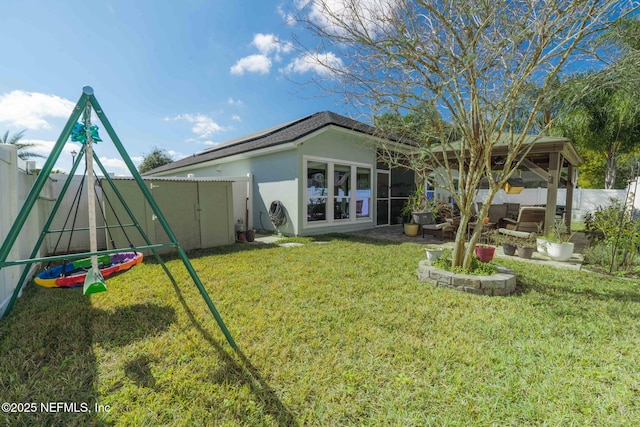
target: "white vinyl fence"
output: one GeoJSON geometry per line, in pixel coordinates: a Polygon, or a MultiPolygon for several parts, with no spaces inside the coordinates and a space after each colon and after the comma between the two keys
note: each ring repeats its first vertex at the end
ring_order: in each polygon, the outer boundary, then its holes
{"type": "MultiPolygon", "coordinates": [[[[627,190],[582,189],[577,187],[573,193],[572,216],[571,221],[582,222],[585,214],[589,212],[593,212],[597,207],[608,205],[611,198],[618,199],[624,201],[627,195],[627,190]]],[[[508,194],[501,190],[496,194],[493,204],[508,203],[518,203],[521,205],[545,205],[547,202],[547,188],[534,188],[532,189],[525,189],[519,194],[508,194]]],[[[562,206],[566,205],[566,189],[562,188],[557,190],[557,199],[556,204],[562,206]]],[[[476,202],[482,202],[486,193],[489,190],[481,190],[476,198],[476,202]]],[[[633,183],[632,191],[636,184],[633,183]]],[[[636,210],[640,207],[637,203],[636,210]]],[[[640,202],[639,196],[636,202],[640,202]]]]}
{"type": "MultiPolygon", "coordinates": [[[[15,146],[0,144],[0,244],[4,241],[22,206],[37,176],[26,173],[27,163],[18,159],[15,146]]],[[[13,261],[29,258],[48,215],[51,203],[47,200],[52,198],[52,190],[49,181],[35,205],[6,260],[13,261]]],[[[3,314],[25,266],[4,267],[0,272],[0,316],[3,314]]],[[[41,254],[46,253],[47,249],[43,247],[41,254]]]]}

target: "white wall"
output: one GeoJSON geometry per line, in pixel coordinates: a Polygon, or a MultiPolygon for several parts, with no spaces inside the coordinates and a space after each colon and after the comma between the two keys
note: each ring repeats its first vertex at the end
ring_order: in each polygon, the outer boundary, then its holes
{"type": "MultiPolygon", "coordinates": [[[[26,166],[24,161],[18,159],[15,146],[0,144],[0,243],[4,241],[22,206],[32,186],[36,179],[35,175],[25,173],[26,166]]],[[[37,201],[19,235],[8,256],[7,261],[28,259],[34,246],[37,241],[52,203],[47,201],[51,196],[50,180],[41,193],[41,198],[37,201]]],[[[5,267],[0,270],[0,315],[3,314],[15,288],[25,265],[5,267]]],[[[36,267],[31,265],[30,269],[36,267]]]]}

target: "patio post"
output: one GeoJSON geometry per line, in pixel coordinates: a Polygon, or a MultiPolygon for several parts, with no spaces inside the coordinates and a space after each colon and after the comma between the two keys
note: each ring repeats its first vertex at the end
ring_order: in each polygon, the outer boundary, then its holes
{"type": "Polygon", "coordinates": [[[573,192],[575,185],[575,169],[570,162],[568,166],[567,180],[566,191],[565,212],[565,216],[564,220],[568,231],[571,232],[572,215],[573,201],[573,192]]]}
{"type": "Polygon", "coordinates": [[[556,152],[549,153],[549,167],[550,179],[548,185],[545,219],[545,234],[547,234],[551,229],[555,221],[555,215],[557,200],[557,192],[560,175],[561,155],[556,152]]]}

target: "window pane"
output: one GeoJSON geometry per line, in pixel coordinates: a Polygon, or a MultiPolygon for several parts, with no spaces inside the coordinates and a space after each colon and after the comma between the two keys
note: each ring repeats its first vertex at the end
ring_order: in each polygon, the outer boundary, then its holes
{"type": "Polygon", "coordinates": [[[347,219],[350,217],[349,214],[350,199],[346,197],[334,198],[334,219],[347,219]]]}
{"type": "Polygon", "coordinates": [[[349,166],[336,164],[334,167],[334,196],[350,196],[351,184],[351,167],[349,166]]]}
{"type": "Polygon", "coordinates": [[[312,199],[308,199],[307,204],[307,221],[321,221],[326,220],[326,198],[314,198],[312,199]]]}
{"type": "Polygon", "coordinates": [[[357,170],[357,191],[368,190],[370,193],[371,187],[371,170],[369,169],[359,167],[357,170]]]}
{"type": "Polygon", "coordinates": [[[307,164],[307,221],[322,221],[327,219],[326,212],[326,204],[329,191],[327,180],[327,174],[328,168],[326,163],[310,161],[307,164]]]}
{"type": "Polygon", "coordinates": [[[370,202],[372,194],[372,188],[371,169],[367,168],[358,167],[356,173],[356,183],[357,187],[356,192],[356,218],[366,218],[370,216],[370,202]]]}
{"type": "Polygon", "coordinates": [[[311,197],[328,196],[327,170],[328,170],[326,163],[312,161],[308,161],[307,164],[307,195],[311,197]]]}
{"type": "Polygon", "coordinates": [[[370,216],[370,198],[357,198],[356,201],[356,217],[359,218],[365,218],[370,216]]]}

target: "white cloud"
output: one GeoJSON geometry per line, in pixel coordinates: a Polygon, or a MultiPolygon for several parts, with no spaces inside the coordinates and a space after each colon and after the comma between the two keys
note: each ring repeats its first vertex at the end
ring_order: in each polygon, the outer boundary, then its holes
{"type": "Polygon", "coordinates": [[[229,97],[227,102],[231,105],[240,107],[245,105],[244,104],[243,101],[234,99],[234,98],[229,97]]]}
{"type": "Polygon", "coordinates": [[[107,171],[107,172],[122,176],[123,175],[130,176],[131,174],[126,164],[123,160],[119,158],[115,158],[99,157],[100,161],[104,167],[107,171]]]}
{"type": "Polygon", "coordinates": [[[215,133],[224,131],[225,128],[216,123],[213,119],[203,114],[181,114],[171,118],[165,118],[165,121],[173,121],[182,120],[193,124],[192,131],[194,133],[200,138],[206,138],[215,133]]]}
{"type": "Polygon", "coordinates": [[[178,160],[187,157],[188,155],[178,152],[174,150],[168,150],[167,152],[169,155],[173,160],[178,160]]]}
{"type": "Polygon", "coordinates": [[[263,34],[259,33],[255,34],[252,43],[260,52],[263,55],[267,56],[272,53],[286,53],[292,50],[292,46],[291,43],[285,42],[280,41],[276,35],[272,34],[263,34]]]}
{"type": "Polygon", "coordinates": [[[313,0],[309,1],[298,2],[298,10],[308,9],[308,18],[324,28],[325,31],[340,34],[345,30],[341,29],[346,25],[357,30],[372,33],[378,33],[387,25],[392,21],[388,19],[382,19],[380,18],[390,17],[397,6],[397,0],[313,0]]]}
{"type": "Polygon", "coordinates": [[[317,54],[314,56],[307,54],[298,57],[285,67],[284,72],[303,74],[308,72],[312,72],[324,76],[331,76],[335,72],[332,70],[342,68],[343,64],[342,60],[332,53],[328,52],[329,53],[317,54]]]}
{"type": "Polygon", "coordinates": [[[246,72],[252,72],[256,73],[265,74],[269,73],[272,63],[270,59],[266,56],[261,54],[254,54],[240,59],[232,66],[230,70],[231,74],[236,75],[242,75],[246,72]]]}
{"type": "Polygon", "coordinates": [[[28,92],[17,90],[0,96],[0,122],[6,122],[12,126],[34,130],[39,129],[48,129],[52,128],[45,118],[68,118],[73,111],[75,104],[71,101],[55,95],[33,92],[28,92]]]}
{"type": "Polygon", "coordinates": [[[281,61],[281,54],[286,54],[293,50],[293,45],[289,42],[283,41],[273,34],[269,34],[257,33],[254,37],[251,43],[259,52],[259,54],[255,54],[244,57],[238,60],[230,69],[231,74],[236,75],[242,75],[246,72],[265,74],[269,73],[272,65],[272,61],[281,61]]]}
{"type": "Polygon", "coordinates": [[[286,11],[282,5],[277,6],[277,11],[283,20],[285,25],[294,26],[297,21],[296,16],[292,13],[286,11]]]}
{"type": "Polygon", "coordinates": [[[126,164],[123,160],[118,158],[114,158],[100,157],[100,162],[104,165],[106,169],[109,169],[109,167],[117,168],[121,169],[128,170],[126,164]]]}
{"type": "Polygon", "coordinates": [[[230,118],[233,120],[239,122],[241,122],[241,120],[240,116],[236,115],[234,115],[230,118]]]}

